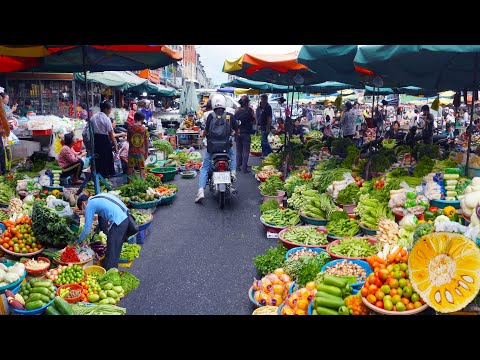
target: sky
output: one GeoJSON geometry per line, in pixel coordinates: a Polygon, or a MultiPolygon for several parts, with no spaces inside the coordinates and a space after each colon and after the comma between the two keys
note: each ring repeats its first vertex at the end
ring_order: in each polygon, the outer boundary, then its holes
{"type": "Polygon", "coordinates": [[[210,77],[214,85],[219,85],[224,82],[228,82],[228,74],[222,72],[223,64],[226,59],[232,60],[239,57],[245,53],[258,54],[286,54],[301,49],[302,45],[196,45],[197,51],[200,55],[200,60],[204,67],[207,77],[210,77]]]}

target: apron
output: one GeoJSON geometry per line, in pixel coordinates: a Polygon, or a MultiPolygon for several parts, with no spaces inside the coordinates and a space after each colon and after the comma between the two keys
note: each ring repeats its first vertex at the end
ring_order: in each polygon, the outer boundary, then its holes
{"type": "Polygon", "coordinates": [[[105,178],[110,176],[115,175],[113,154],[112,151],[112,145],[108,135],[94,134],[94,141],[95,151],[98,156],[95,163],[97,172],[101,174],[105,178]]]}

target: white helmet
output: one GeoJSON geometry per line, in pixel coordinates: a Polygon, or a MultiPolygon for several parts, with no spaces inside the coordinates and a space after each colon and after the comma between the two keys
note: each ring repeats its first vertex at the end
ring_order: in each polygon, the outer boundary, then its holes
{"type": "Polygon", "coordinates": [[[220,94],[215,94],[211,99],[212,109],[215,110],[219,108],[221,108],[225,109],[226,107],[226,100],[224,96],[220,94]]]}

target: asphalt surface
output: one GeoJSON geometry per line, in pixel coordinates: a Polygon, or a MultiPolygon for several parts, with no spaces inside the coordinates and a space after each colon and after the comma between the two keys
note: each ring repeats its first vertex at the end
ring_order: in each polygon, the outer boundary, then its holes
{"type": "MultiPolygon", "coordinates": [[[[135,260],[130,268],[125,269],[138,277],[141,282],[139,287],[122,300],[119,305],[127,308],[127,314],[144,315],[160,314],[165,315],[250,315],[254,309],[248,299],[248,290],[256,274],[252,259],[259,254],[263,254],[266,248],[276,245],[276,240],[266,238],[266,233],[259,219],[259,206],[261,201],[257,181],[252,173],[237,173],[238,180],[235,185],[238,190],[238,196],[226,202],[224,210],[219,209],[218,202],[207,188],[205,192],[206,196],[202,204],[195,204],[194,200],[198,187],[198,176],[193,179],[183,179],[177,174],[173,182],[179,186],[178,194],[171,205],[158,206],[155,212],[151,230],[142,248],[139,258],[135,260]]],[[[260,158],[250,158],[249,165],[260,165],[260,158]]]]}

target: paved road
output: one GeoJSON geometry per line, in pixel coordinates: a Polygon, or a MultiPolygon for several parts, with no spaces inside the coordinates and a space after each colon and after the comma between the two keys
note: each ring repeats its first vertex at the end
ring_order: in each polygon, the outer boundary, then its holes
{"type": "MultiPolygon", "coordinates": [[[[248,290],[256,273],[252,260],[255,256],[264,252],[267,247],[277,244],[275,240],[266,239],[264,229],[259,220],[259,209],[260,199],[258,184],[252,173],[239,173],[237,186],[240,193],[221,210],[212,194],[207,190],[203,204],[195,204],[194,199],[198,185],[198,177],[194,179],[182,179],[178,174],[174,181],[179,187],[179,192],[172,205],[157,207],[152,226],[152,231],[143,246],[139,257],[128,270],[139,278],[141,282],[140,286],[121,301],[120,305],[127,308],[127,314],[183,314],[188,315],[251,314],[253,310],[248,298],[248,290]]],[[[252,158],[249,165],[258,165],[260,162],[258,158],[252,158]]]]}

